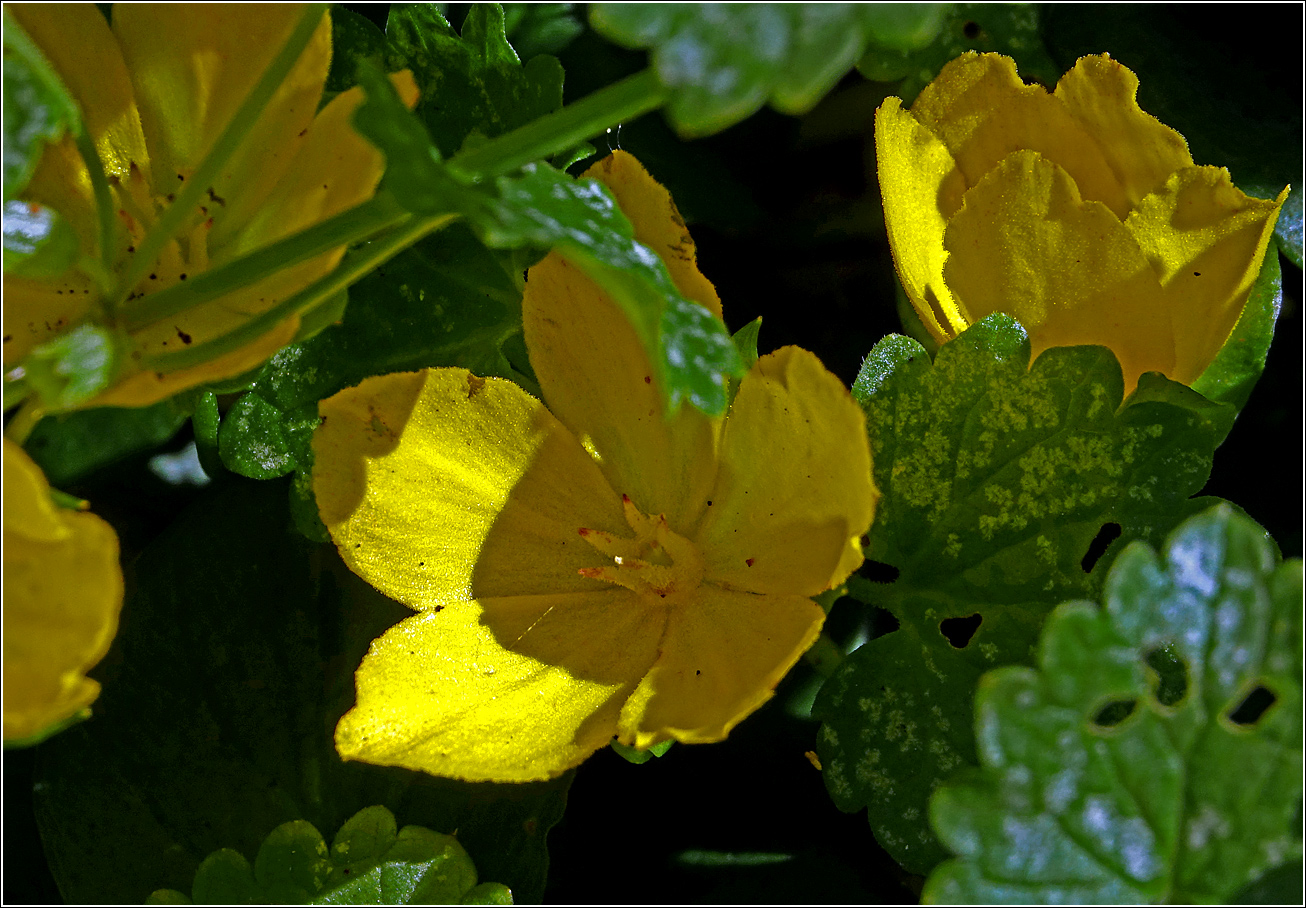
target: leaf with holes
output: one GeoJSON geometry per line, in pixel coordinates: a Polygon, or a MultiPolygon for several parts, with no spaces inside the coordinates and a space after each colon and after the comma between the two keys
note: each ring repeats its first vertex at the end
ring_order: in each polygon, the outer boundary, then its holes
{"type": "Polygon", "coordinates": [[[940,788],[931,802],[931,820],[945,843],[958,857],[938,867],[925,885],[925,902],[1107,903],[1116,902],[1220,903],[1271,869],[1301,857],[1300,821],[1294,822],[1302,793],[1302,563],[1278,563],[1274,548],[1261,527],[1222,504],[1187,521],[1170,537],[1160,557],[1146,544],[1135,543],[1119,556],[1105,583],[1104,608],[1082,600],[1061,605],[1049,618],[1039,642],[1037,668],[1007,667],[985,674],[974,706],[982,772],[940,788]],[[1186,685],[1179,698],[1164,697],[1148,664],[1150,654],[1165,647],[1182,666],[1186,685]]]}
{"type": "Polygon", "coordinates": [[[945,7],[937,4],[641,4],[603,3],[592,6],[591,25],[612,42],[633,48],[651,48],[652,66],[662,84],[672,91],[667,115],[685,137],[709,135],[745,119],[769,101],[779,111],[795,115],[808,111],[854,66],[872,44],[904,53],[930,43],[941,29],[945,7]]]}
{"type": "Polygon", "coordinates": [[[1000,664],[1026,662],[1043,618],[1060,600],[1097,594],[1105,569],[1125,544],[1139,538],[1153,543],[1210,501],[1190,500],[1209,476],[1214,440],[1206,399],[1159,376],[1122,408],[1122,373],[1113,355],[1103,347],[1052,348],[1029,367],[1029,344],[1023,328],[1007,316],[994,314],[941,348],[933,366],[923,348],[905,337],[889,336],[871,351],[852,390],[867,415],[876,484],[882,491],[866,557],[898,572],[893,583],[850,582],[852,595],[892,612],[900,628],[855,650],[822,690],[813,711],[824,723],[817,742],[828,791],[843,811],[870,807],[870,821],[882,845],[910,872],[925,873],[946,855],[925,820],[929,794],[949,774],[976,761],[969,711],[979,674],[1000,664]]]}

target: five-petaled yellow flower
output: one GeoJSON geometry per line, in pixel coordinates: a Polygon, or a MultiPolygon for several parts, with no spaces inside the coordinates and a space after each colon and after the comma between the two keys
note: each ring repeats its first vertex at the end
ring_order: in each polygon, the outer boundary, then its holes
{"type": "Polygon", "coordinates": [[[1287,190],[1275,201],[1250,198],[1234,187],[1226,169],[1194,165],[1183,137],[1140,109],[1136,101],[1137,76],[1107,55],[1083,57],[1052,92],[1023,84],[1011,59],[998,55],[968,53],[948,64],[907,111],[891,96],[877,112],[876,127],[878,170],[889,240],[904,289],[926,327],[942,343],[995,310],[1015,316],[1028,330],[1034,355],[1050,347],[1093,343],[1111,348],[1121,362],[1128,392],[1144,371],[1157,371],[1189,385],[1202,374],[1233,330],[1245,305],[1287,190]]]}
{"type": "Polygon", "coordinates": [[[96,515],[63,509],[55,504],[42,471],[18,445],[5,438],[3,458],[4,485],[3,734],[5,741],[27,740],[79,713],[99,696],[100,685],[84,674],[104,656],[115,634],[124,593],[117,536],[111,527],[96,515]]]}
{"type": "MultiPolygon", "coordinates": [[[[322,403],[313,479],[321,514],[348,565],[380,590],[420,612],[376,639],[357,673],[357,705],[337,726],[336,744],[343,757],[473,780],[521,781],[554,777],[614,739],[643,749],[664,741],[715,742],[772,696],[774,686],[819,635],[824,612],[809,598],[846,578],[863,561],[859,540],[871,524],[875,498],[863,415],[842,383],[806,351],[789,346],[761,358],[743,380],[724,420],[685,407],[669,419],[642,344],[613,300],[556,252],[530,270],[523,305],[527,344],[548,408],[512,383],[451,368],[373,378],[322,403]]],[[[611,189],[642,243],[661,255],[680,291],[720,317],[719,297],[696,267],[694,247],[666,191],[631,157],[619,151],[589,171],[611,189]]]]}
{"type": "MultiPolygon", "coordinates": [[[[25,29],[62,78],[79,107],[112,188],[118,223],[114,273],[125,273],[137,247],[205,157],[305,13],[301,4],[123,4],[113,6],[112,27],[92,4],[9,4],[4,8],[25,29]]],[[[323,15],[307,46],[242,143],[127,300],[159,291],[297,232],[372,197],[384,167],[383,155],[353,131],[349,117],[363,99],[360,89],[350,89],[318,110],[331,59],[330,15],[323,15]]],[[[146,358],[222,337],[334,269],[344,251],[342,246],[209,302],[136,330],[120,381],[90,402],[94,405],[144,406],[193,386],[238,375],[256,367],[297,335],[299,316],[290,315],[250,342],[204,363],[164,374],[141,367],[146,358]]],[[[53,282],[4,275],[4,367],[8,371],[38,345],[99,312],[103,304],[96,283],[76,269],[53,282]]],[[[87,257],[100,257],[92,181],[71,137],[47,149],[22,199],[50,206],[69,220],[87,257]]],[[[409,105],[417,94],[406,73],[394,79],[409,105]]]]}

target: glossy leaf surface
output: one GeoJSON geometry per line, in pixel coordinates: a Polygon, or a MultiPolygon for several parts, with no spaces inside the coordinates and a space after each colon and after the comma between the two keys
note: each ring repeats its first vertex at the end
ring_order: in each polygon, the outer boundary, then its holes
{"type": "Polygon", "coordinates": [[[931,818],[947,846],[959,855],[932,873],[923,896],[927,902],[1018,902],[1220,902],[1277,865],[1300,857],[1301,772],[1302,568],[1300,560],[1276,565],[1277,556],[1260,527],[1223,505],[1188,520],[1169,538],[1160,557],[1147,544],[1132,544],[1116,561],[1105,584],[1102,608],[1091,602],[1066,602],[1049,617],[1038,647],[1037,668],[1006,667],[982,678],[974,710],[982,771],[976,778],[943,786],[931,802],[931,818]],[[1162,697],[1146,657],[1162,646],[1178,658],[1186,682],[1180,698],[1162,697]],[[1106,720],[1104,706],[1117,703],[1127,706],[1106,720]]]}

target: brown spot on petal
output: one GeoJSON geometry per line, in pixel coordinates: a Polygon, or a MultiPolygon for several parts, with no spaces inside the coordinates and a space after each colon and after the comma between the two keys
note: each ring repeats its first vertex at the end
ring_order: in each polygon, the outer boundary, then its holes
{"type": "Polygon", "coordinates": [[[468,379],[468,398],[469,400],[476,396],[483,389],[486,379],[475,376],[469,373],[467,377],[468,379]]]}

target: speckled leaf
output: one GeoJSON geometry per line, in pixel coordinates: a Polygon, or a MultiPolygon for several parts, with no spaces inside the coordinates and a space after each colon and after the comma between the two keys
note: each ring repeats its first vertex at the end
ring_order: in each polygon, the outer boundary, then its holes
{"type": "Polygon", "coordinates": [[[934,40],[922,48],[904,49],[881,43],[872,43],[857,67],[869,80],[901,83],[891,91],[909,105],[946,63],[968,50],[1000,53],[1016,59],[1022,77],[1037,79],[1049,86],[1055,85],[1062,72],[1051,59],[1043,41],[1040,25],[1041,8],[1033,4],[958,3],[947,5],[943,20],[934,40]]]}
{"type": "Polygon", "coordinates": [[[900,627],[853,652],[821,692],[813,712],[825,722],[817,742],[828,791],[842,810],[870,807],[870,821],[885,848],[911,872],[925,872],[945,855],[926,823],[927,797],[940,780],[976,759],[968,716],[976,679],[988,667],[1027,660],[1041,621],[1057,602],[1095,593],[1114,554],[1131,539],[1155,541],[1204,504],[1189,498],[1207,481],[1214,442],[1205,399],[1158,376],[1149,396],[1120,408],[1123,385],[1119,364],[1105,347],[1050,349],[1031,366],[1025,330],[1007,316],[995,314],[940,349],[935,364],[915,341],[892,335],[873,348],[852,390],[867,414],[877,486],[883,491],[866,556],[898,572],[894,583],[850,582],[850,593],[893,613],[900,627]],[[1121,537],[1100,550],[1116,527],[1121,537]]]}
{"type": "Polygon", "coordinates": [[[354,671],[371,641],[408,614],[340,564],[333,545],[309,545],[291,530],[285,482],[254,482],[230,477],[199,500],[136,559],[119,635],[94,674],[104,686],[93,719],[40,745],[34,798],[46,854],[63,896],[70,903],[137,902],[161,887],[189,893],[200,861],[219,848],[255,856],[269,831],[290,820],[306,820],[318,829],[337,829],[362,808],[381,803],[403,821],[458,835],[486,878],[507,884],[526,901],[541,900],[547,863],[544,834],[560,819],[571,774],[550,782],[519,785],[473,784],[338,759],[333,743],[333,727],[354,699],[354,671]]]}
{"type": "Polygon", "coordinates": [[[779,111],[797,115],[811,109],[858,61],[872,42],[887,48],[909,50],[929,43],[937,34],[944,16],[939,4],[647,4],[601,3],[591,7],[591,24],[602,36],[629,48],[651,48],[652,64],[662,84],[672,91],[667,114],[684,137],[712,134],[748,117],[768,101],[779,111]]]}
{"type": "Polygon", "coordinates": [[[1221,505],[1187,521],[1169,539],[1160,557],[1145,543],[1132,544],[1114,563],[1104,587],[1104,609],[1091,602],[1066,602],[1049,617],[1039,644],[1037,668],[1005,667],[984,675],[974,707],[982,770],[979,775],[942,786],[931,801],[931,819],[944,841],[959,857],[936,868],[925,886],[924,901],[939,903],[1220,903],[1268,870],[1301,856],[1300,821],[1294,822],[1302,792],[1302,562],[1277,563],[1274,549],[1261,527],[1221,505]],[[1187,688],[1175,703],[1158,695],[1147,655],[1164,646],[1182,662],[1187,688]],[[1108,720],[1108,706],[1124,703],[1108,720]]]}
{"type": "Polygon", "coordinates": [[[388,69],[411,68],[421,93],[416,112],[444,157],[453,156],[472,133],[490,139],[530,122],[562,105],[563,70],[559,62],[549,55],[535,55],[523,66],[505,35],[504,14],[499,4],[473,4],[459,36],[434,4],[392,4],[386,26],[388,69]]]}
{"type": "Polygon", "coordinates": [[[499,196],[471,215],[488,245],[509,247],[529,245],[553,249],[569,259],[609,292],[623,308],[660,372],[656,377],[665,392],[669,410],[674,410],[683,399],[711,415],[723,414],[727,401],[726,378],[743,374],[742,360],[724,325],[701,306],[682,297],[662,262],[654,253],[635,240],[631,224],[602,183],[587,179],[579,180],[543,164],[526,165],[519,177],[501,177],[496,182],[499,196]]]}
{"type": "Polygon", "coordinates": [[[337,4],[332,11],[332,51],[331,64],[325,90],[332,92],[344,91],[357,84],[357,70],[359,62],[366,60],[378,69],[385,66],[387,40],[385,34],[365,16],[337,4]]]}

